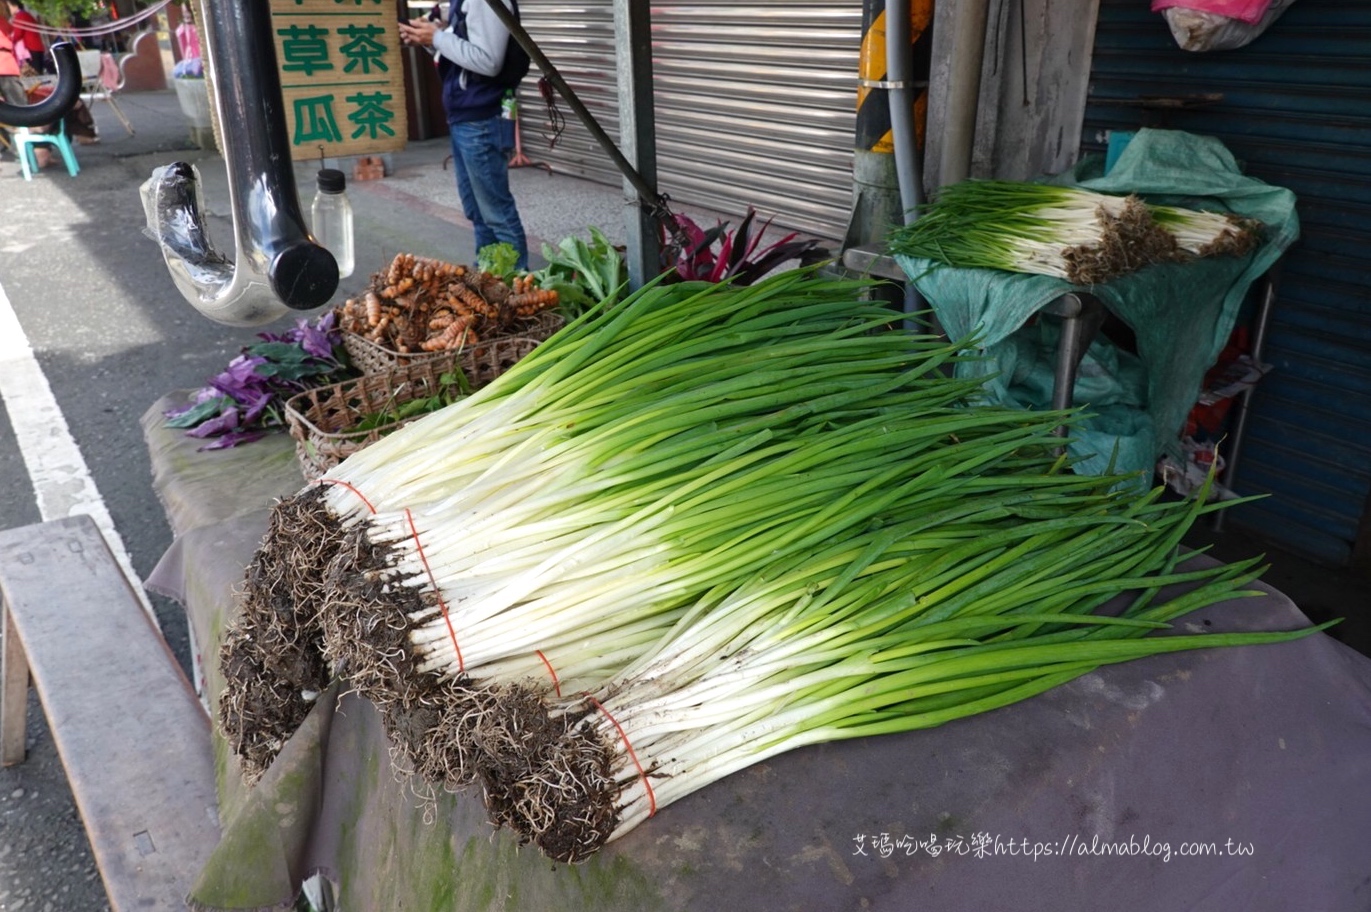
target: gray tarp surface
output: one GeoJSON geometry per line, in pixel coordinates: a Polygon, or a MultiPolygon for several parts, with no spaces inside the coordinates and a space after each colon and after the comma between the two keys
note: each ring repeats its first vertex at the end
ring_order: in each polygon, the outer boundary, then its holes
{"type": "MultiPolygon", "coordinates": [[[[192,900],[208,909],[286,908],[306,875],[322,869],[340,885],[340,908],[349,912],[404,910],[702,910],[968,910],[1180,912],[1190,910],[1363,912],[1371,906],[1371,662],[1322,634],[1290,644],[1175,654],[1112,667],[1015,706],[929,731],[798,750],[737,773],[670,806],[584,865],[556,865],[486,823],[478,794],[443,795],[429,808],[393,776],[377,712],[343,687],[326,694],[261,782],[244,788],[222,740],[216,741],[224,841],[198,879],[192,900]]],[[[290,494],[302,483],[285,438],[264,440],[227,453],[194,453],[195,442],[160,426],[161,401],[143,419],[158,487],[178,535],[149,584],[181,600],[208,657],[233,609],[233,592],[264,531],[272,495],[290,494]]],[[[1182,619],[1191,630],[1291,629],[1308,623],[1287,597],[1267,589],[1263,596],[1226,602],[1182,619]]],[[[213,662],[206,662],[211,698],[222,684],[213,662]]]]}

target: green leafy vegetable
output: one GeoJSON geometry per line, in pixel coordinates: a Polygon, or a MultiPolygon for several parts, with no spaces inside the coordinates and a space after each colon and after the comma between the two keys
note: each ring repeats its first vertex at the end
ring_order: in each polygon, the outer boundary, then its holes
{"type": "Polygon", "coordinates": [[[1259,241],[1258,224],[1229,215],[1150,205],[1138,197],[1103,194],[1079,188],[1014,181],[968,180],[942,188],[934,201],[924,206],[916,222],[894,228],[888,241],[891,252],[963,268],[986,268],[1059,277],[1077,285],[1100,284],[1155,263],[1182,261],[1194,256],[1248,253],[1259,241]]]}
{"type": "Polygon", "coordinates": [[[589,242],[577,236],[565,237],[555,248],[544,244],[541,252],[548,265],[534,274],[538,287],[558,291],[561,311],[569,318],[574,318],[588,308],[601,303],[616,301],[627,285],[627,270],[624,258],[600,229],[591,226],[589,242]]]}
{"type": "Polygon", "coordinates": [[[506,242],[499,242],[482,247],[478,252],[477,265],[478,270],[488,272],[506,282],[517,273],[518,252],[512,245],[506,242]]]}

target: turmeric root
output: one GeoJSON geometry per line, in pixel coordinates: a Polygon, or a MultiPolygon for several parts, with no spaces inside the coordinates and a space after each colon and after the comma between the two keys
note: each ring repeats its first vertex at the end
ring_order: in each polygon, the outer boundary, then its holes
{"type": "Polygon", "coordinates": [[[455,318],[448,326],[439,333],[432,336],[422,344],[423,351],[439,351],[461,347],[479,340],[476,333],[470,329],[470,317],[465,316],[455,318]]]}
{"type": "Polygon", "coordinates": [[[542,311],[556,306],[559,302],[558,291],[550,289],[546,290],[538,289],[511,295],[506,302],[507,307],[512,308],[517,315],[523,317],[530,317],[542,311]]]}

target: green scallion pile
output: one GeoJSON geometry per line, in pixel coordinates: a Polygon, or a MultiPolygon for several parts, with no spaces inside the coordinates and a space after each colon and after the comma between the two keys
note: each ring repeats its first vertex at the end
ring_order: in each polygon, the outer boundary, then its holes
{"type": "Polygon", "coordinates": [[[274,511],[272,526],[248,572],[241,616],[225,637],[222,724],[250,777],[266,766],[330,677],[340,677],[380,707],[401,769],[441,789],[480,781],[491,816],[560,861],[581,860],[674,800],[748,765],[805,744],[917,729],[1009,704],[1111,662],[1180,649],[1285,640],[1305,633],[1146,637],[1186,611],[1240,594],[1258,570],[1250,562],[1197,569],[1181,565],[1178,543],[1197,516],[1216,507],[1124,493],[1116,478],[1072,474],[1053,431],[1072,415],[967,406],[976,384],[946,376],[961,344],[892,328],[899,316],[866,299],[869,286],[800,269],[745,288],[694,283],[649,287],[570,324],[491,385],[357,453],[274,511]],[[1118,617],[1098,610],[1121,592],[1133,595],[1118,617]]]}
{"type": "Polygon", "coordinates": [[[893,230],[888,245],[892,253],[922,258],[962,268],[985,268],[1054,276],[1078,285],[1100,284],[1154,263],[1222,254],[1244,255],[1260,243],[1259,224],[1233,215],[1151,205],[1136,196],[1115,196],[1073,187],[999,180],[968,180],[942,188],[934,201],[926,205],[917,221],[893,230]]]}

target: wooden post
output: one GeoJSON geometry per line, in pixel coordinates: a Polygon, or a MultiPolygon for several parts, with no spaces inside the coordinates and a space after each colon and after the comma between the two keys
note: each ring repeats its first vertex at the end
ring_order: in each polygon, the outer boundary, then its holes
{"type": "Polygon", "coordinates": [[[0,766],[9,767],[23,762],[26,754],[26,728],[29,669],[23,646],[11,619],[7,601],[3,609],[3,627],[0,633],[3,637],[3,656],[0,666],[0,766]]]}

